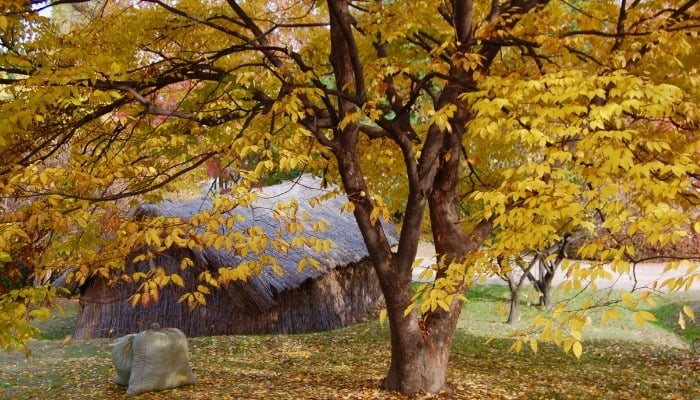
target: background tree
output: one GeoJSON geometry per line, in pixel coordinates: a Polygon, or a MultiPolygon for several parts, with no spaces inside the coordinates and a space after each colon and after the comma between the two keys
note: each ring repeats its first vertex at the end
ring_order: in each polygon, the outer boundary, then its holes
{"type": "MultiPolygon", "coordinates": [[[[47,268],[77,267],[76,280],[94,274],[119,274],[124,253],[140,242],[189,246],[227,245],[214,234],[217,222],[202,214],[187,231],[164,234],[157,228],[140,229],[122,213],[132,198],[156,200],[202,178],[210,159],[241,174],[241,184],[215,202],[220,212],[252,199],[246,191],[270,171],[302,170],[341,183],[366,243],[385,296],[391,335],[391,363],[383,387],[408,393],[444,390],[447,364],[464,291],[478,273],[490,270],[490,260],[546,249],[574,229],[589,232],[593,238],[578,253],[601,261],[591,268],[570,265],[571,287],[580,287],[581,281],[607,275],[601,263],[611,261],[616,273],[627,273],[635,250],[626,237],[641,232],[648,242],[669,243],[684,235],[698,197],[692,181],[698,176],[698,72],[687,64],[695,55],[700,10],[695,0],[565,2],[540,0],[472,1],[231,1],[213,2],[109,1],[66,33],[36,12],[52,2],[6,1],[0,18],[3,97],[0,114],[7,123],[0,127],[2,195],[22,204],[2,215],[0,257],[8,263],[38,230],[47,232],[37,239],[46,249],[30,258],[35,274],[47,268]],[[426,217],[439,257],[435,283],[412,293],[411,267],[426,217]],[[399,248],[393,252],[384,236],[379,215],[403,214],[399,248]],[[602,220],[602,235],[595,227],[602,220]]],[[[580,319],[562,315],[556,330],[542,329],[535,338],[553,340],[580,355],[580,319]]],[[[260,240],[240,238],[251,246],[260,240]]]]}
{"type": "Polygon", "coordinates": [[[539,305],[550,311],[553,306],[553,300],[552,285],[555,274],[559,269],[566,256],[566,249],[569,235],[565,234],[560,242],[545,250],[525,253],[508,258],[501,256],[496,260],[497,274],[507,283],[510,293],[510,303],[507,322],[514,325],[519,319],[519,308],[521,297],[521,291],[527,282],[531,282],[534,288],[539,294],[539,305]]]}

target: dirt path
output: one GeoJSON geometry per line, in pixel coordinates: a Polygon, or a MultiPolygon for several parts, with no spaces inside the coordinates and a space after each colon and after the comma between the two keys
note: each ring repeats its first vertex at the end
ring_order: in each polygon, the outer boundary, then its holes
{"type": "MultiPolygon", "coordinates": [[[[686,276],[688,272],[686,268],[682,267],[679,270],[664,272],[666,264],[662,263],[639,263],[633,269],[633,273],[617,276],[613,273],[616,278],[611,280],[597,279],[596,284],[599,289],[604,288],[629,289],[646,287],[651,288],[655,282],[659,287],[665,280],[686,276]]],[[[421,242],[418,249],[417,258],[422,260],[422,264],[415,268],[413,272],[413,277],[414,281],[421,281],[420,275],[426,268],[435,263],[435,251],[432,243],[426,242],[421,242]]],[[[693,283],[689,288],[691,290],[700,290],[700,268],[697,271],[693,272],[696,276],[693,283]]],[[[563,282],[566,278],[565,274],[560,269],[555,275],[554,284],[557,285],[563,282]]],[[[490,284],[505,284],[505,281],[497,277],[490,277],[483,283],[490,284]]],[[[589,264],[581,262],[583,268],[589,264]]]]}

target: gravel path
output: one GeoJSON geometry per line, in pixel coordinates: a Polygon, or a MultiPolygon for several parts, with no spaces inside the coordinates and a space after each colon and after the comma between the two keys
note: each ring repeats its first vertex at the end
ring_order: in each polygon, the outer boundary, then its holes
{"type": "MultiPolygon", "coordinates": [[[[608,280],[597,280],[596,284],[599,289],[613,287],[617,289],[629,289],[646,287],[650,287],[655,281],[659,285],[667,279],[681,277],[687,274],[686,269],[682,267],[679,270],[664,272],[665,263],[641,263],[636,265],[633,275],[621,275],[612,281],[608,280]]],[[[417,258],[422,260],[421,265],[415,268],[413,272],[413,277],[414,281],[422,281],[419,277],[422,271],[426,268],[435,263],[435,252],[433,244],[426,242],[420,242],[418,250],[417,258]]],[[[696,278],[690,288],[692,290],[700,290],[700,268],[693,273],[696,274],[696,278]]],[[[555,285],[559,284],[566,279],[562,271],[557,271],[554,280],[555,285]]],[[[505,281],[497,277],[493,277],[486,280],[484,283],[491,284],[505,284],[505,281]]]]}

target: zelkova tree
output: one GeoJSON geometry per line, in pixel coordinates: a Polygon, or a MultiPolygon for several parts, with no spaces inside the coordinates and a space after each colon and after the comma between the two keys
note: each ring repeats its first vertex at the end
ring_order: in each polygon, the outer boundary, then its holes
{"type": "MultiPolygon", "coordinates": [[[[1,31],[0,154],[0,189],[4,200],[0,229],[0,258],[4,271],[30,270],[34,275],[74,267],[73,279],[118,273],[129,250],[141,242],[151,246],[215,246],[255,252],[269,245],[294,247],[278,238],[264,238],[254,228],[235,238],[217,236],[217,225],[237,223],[203,213],[187,223],[166,220],[136,221],[123,216],[130,199],[160,199],[197,182],[207,169],[228,170],[242,181],[213,204],[223,211],[252,200],[246,190],[272,171],[305,171],[341,184],[362,233],[384,293],[391,336],[391,363],[382,387],[407,393],[443,391],[452,340],[466,289],[480,273],[490,272],[494,261],[550,248],[571,233],[587,238],[578,255],[612,264],[616,273],[628,273],[636,258],[633,238],[664,245],[690,233],[697,196],[700,79],[696,68],[700,11],[697,1],[389,1],[110,1],[17,1],[3,1],[1,31]],[[428,224],[439,257],[434,282],[413,292],[411,274],[421,232],[428,224]],[[381,217],[402,215],[399,246],[393,251],[381,228],[381,217]],[[56,11],[52,19],[41,15],[43,9],[56,11]]],[[[4,348],[25,339],[31,329],[17,323],[40,314],[18,305],[42,294],[14,290],[4,297],[0,318],[4,348]]],[[[556,312],[558,319],[540,319],[541,327],[519,340],[551,340],[580,356],[581,316],[556,312]]],[[[177,277],[155,273],[145,279],[138,301],[154,301],[163,285],[179,283],[177,277]]],[[[598,263],[589,268],[574,264],[567,270],[572,288],[607,273],[598,263]]],[[[254,264],[247,270],[223,271],[221,277],[203,276],[208,285],[257,272],[254,264]]],[[[682,279],[665,283],[675,290],[698,277],[691,271],[682,279]]],[[[298,224],[280,208],[280,223],[294,232],[298,224]]]]}

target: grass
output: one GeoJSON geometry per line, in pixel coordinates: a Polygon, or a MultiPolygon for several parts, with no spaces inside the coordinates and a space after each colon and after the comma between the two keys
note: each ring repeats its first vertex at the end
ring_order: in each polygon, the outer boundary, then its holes
{"type": "Polygon", "coordinates": [[[697,319],[700,318],[700,300],[696,299],[689,299],[682,304],[675,302],[670,302],[657,307],[653,311],[658,320],[657,325],[667,331],[676,335],[686,342],[693,349],[700,352],[700,321],[697,319]],[[688,321],[688,318],[684,313],[685,327],[681,328],[679,322],[679,315],[682,311],[682,305],[686,305],[692,309],[696,317],[696,322],[688,321]]]}
{"type": "MultiPolygon", "coordinates": [[[[619,330],[629,334],[637,329],[626,320],[590,333],[584,344],[584,354],[579,360],[550,345],[540,344],[537,355],[526,349],[518,354],[509,352],[509,340],[498,339],[487,342],[485,338],[514,329],[502,323],[498,313],[501,301],[505,304],[507,289],[501,286],[489,286],[471,290],[455,340],[448,378],[454,389],[454,399],[700,399],[700,356],[685,345],[698,340],[697,323],[679,332],[671,322],[678,317],[676,303],[697,301],[698,293],[670,297],[658,302],[654,310],[660,318],[658,324],[646,324],[643,340],[621,340],[619,330]]],[[[421,396],[407,397],[380,391],[377,388],[389,365],[389,330],[372,320],[331,332],[297,335],[225,336],[190,338],[191,363],[199,384],[167,391],[140,395],[138,399],[388,399],[425,398],[421,396]]],[[[67,303],[63,317],[55,317],[43,324],[43,339],[32,341],[33,357],[27,361],[21,353],[0,353],[0,399],[126,399],[123,389],[112,383],[111,340],[75,341],[64,346],[63,339],[72,329],[75,318],[75,303],[67,303]]],[[[527,317],[538,310],[524,304],[522,316],[527,317]]],[[[526,295],[524,301],[533,301],[534,297],[526,295]]]]}
{"type": "Polygon", "coordinates": [[[59,299],[55,302],[54,311],[48,320],[38,323],[37,325],[41,331],[41,335],[40,338],[44,340],[51,340],[58,339],[62,340],[66,337],[72,334],[75,328],[75,323],[77,316],[78,309],[76,301],[66,301],[59,299]]]}
{"type": "MultiPolygon", "coordinates": [[[[700,319],[693,322],[686,317],[686,330],[680,329],[678,322],[678,313],[684,305],[692,306],[700,318],[700,295],[697,291],[670,294],[666,293],[654,293],[650,302],[642,301],[638,309],[651,311],[659,320],[655,323],[649,323],[640,328],[633,320],[632,311],[626,308],[620,299],[624,291],[614,290],[602,290],[593,295],[587,292],[565,293],[555,289],[554,296],[555,302],[565,303],[567,310],[579,310],[587,300],[591,299],[591,306],[585,315],[589,317],[591,323],[586,328],[584,335],[586,340],[622,341],[628,343],[648,344],[663,347],[684,348],[700,341],[700,319]],[[607,309],[606,304],[610,304],[620,312],[619,320],[612,320],[606,324],[602,324],[602,314],[607,309]]],[[[535,305],[538,301],[538,293],[530,286],[523,288],[520,309],[521,320],[512,326],[502,323],[507,319],[509,303],[509,292],[507,287],[502,285],[484,285],[475,287],[470,290],[458,325],[459,329],[477,336],[503,336],[508,333],[527,328],[537,314],[542,314],[543,310],[535,305]]]]}

